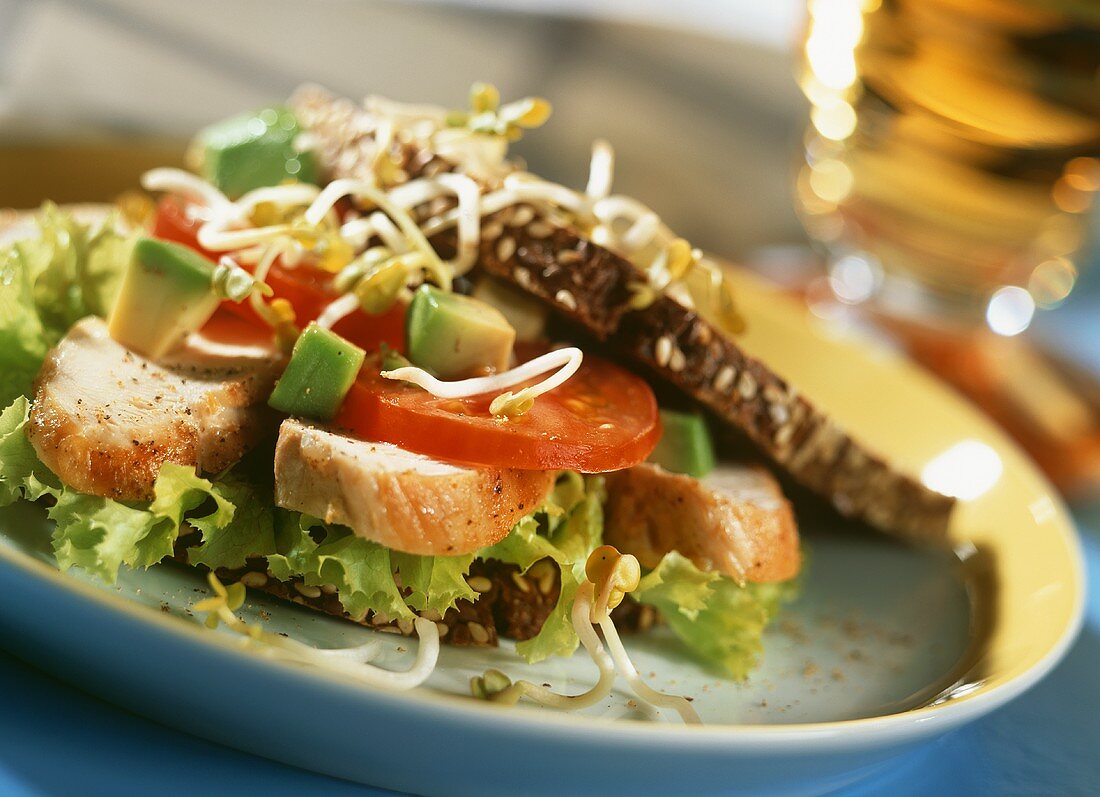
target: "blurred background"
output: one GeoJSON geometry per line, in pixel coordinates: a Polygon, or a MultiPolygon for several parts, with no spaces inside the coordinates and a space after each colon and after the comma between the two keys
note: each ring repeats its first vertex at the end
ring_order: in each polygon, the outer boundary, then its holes
{"type": "Polygon", "coordinates": [[[816,314],[900,346],[981,404],[1025,445],[1068,495],[1079,498],[1100,493],[1100,274],[1096,268],[1094,193],[1100,185],[1100,7],[1094,0],[681,0],[385,2],[381,0],[191,0],[186,4],[135,0],[0,0],[0,206],[33,207],[48,197],[60,201],[110,200],[133,185],[144,168],[181,161],[188,136],[207,123],[282,99],[305,80],[355,98],[371,93],[461,107],[474,80],[494,82],[505,97],[545,95],[556,108],[548,125],[516,146],[534,172],[574,186],[584,185],[592,139],[608,138],[617,149],[616,191],[638,196],[692,243],[762,271],[802,295],[816,314]]]}
{"type": "MultiPolygon", "coordinates": [[[[681,2],[673,13],[660,2],[401,2],[338,0],[304,3],[281,0],[193,0],[185,4],[124,0],[0,0],[0,134],[9,145],[79,140],[107,147],[123,138],[171,147],[212,121],[286,97],[306,80],[353,98],[375,93],[402,100],[464,106],[470,84],[478,79],[494,82],[505,97],[546,96],[555,108],[548,125],[517,145],[534,171],[577,186],[586,179],[592,139],[603,136],[614,143],[618,158],[617,190],[641,197],[688,238],[726,254],[740,255],[762,244],[797,238],[801,230],[791,203],[789,178],[796,167],[794,146],[806,111],[789,56],[803,13],[800,2],[681,2]]],[[[114,184],[75,185],[64,171],[25,157],[3,163],[10,187],[2,201],[32,204],[47,196],[78,199],[132,186],[132,176],[104,157],[103,171],[118,173],[114,184]]]]}

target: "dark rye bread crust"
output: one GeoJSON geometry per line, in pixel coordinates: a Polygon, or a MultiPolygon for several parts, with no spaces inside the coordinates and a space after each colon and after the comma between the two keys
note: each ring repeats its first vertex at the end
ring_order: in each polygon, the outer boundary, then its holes
{"type": "MultiPolygon", "coordinates": [[[[626,259],[586,239],[580,232],[535,215],[531,206],[505,208],[483,219],[478,269],[521,288],[567,319],[699,402],[743,434],[795,481],[826,498],[845,516],[864,521],[881,530],[914,540],[935,541],[945,536],[956,500],[931,490],[863,446],[767,366],[744,351],[700,315],[664,294],[643,309],[633,309],[631,286],[645,284],[645,274],[626,259]]],[[[347,100],[336,100],[312,89],[294,100],[303,123],[321,144],[321,164],[331,178],[370,175],[373,131],[369,115],[347,100]]],[[[393,145],[394,160],[405,166],[408,179],[454,168],[448,161],[403,144],[393,145]]],[[[432,237],[432,243],[445,253],[454,247],[454,231],[432,237]]],[[[434,217],[453,205],[438,201],[418,210],[422,218],[434,217]]]]}
{"type": "MultiPolygon", "coordinates": [[[[475,602],[460,600],[455,607],[441,616],[424,613],[425,617],[436,621],[442,641],[457,646],[496,647],[501,636],[521,642],[536,635],[556,604],[560,593],[560,580],[557,567],[548,561],[538,563],[524,576],[517,567],[494,560],[475,560],[471,565],[468,580],[480,594],[475,602]]],[[[412,620],[398,620],[368,612],[366,616],[358,619],[345,612],[334,589],[306,585],[300,580],[281,581],[270,574],[263,559],[250,559],[243,568],[218,568],[216,574],[223,583],[241,582],[248,588],[380,631],[408,636],[413,633],[412,620]]],[[[198,538],[181,539],[174,558],[181,563],[187,563],[186,545],[198,542],[198,538]]]]}
{"type": "MultiPolygon", "coordinates": [[[[557,603],[560,592],[560,581],[557,566],[547,560],[537,564],[526,574],[520,574],[518,567],[493,560],[474,560],[468,578],[475,584],[480,576],[486,588],[475,602],[460,600],[457,605],[436,620],[441,640],[446,644],[468,647],[497,647],[501,638],[523,641],[536,636],[557,603]]],[[[400,621],[369,613],[359,620],[345,612],[334,590],[306,586],[299,580],[281,581],[267,573],[264,559],[252,559],[241,569],[218,568],[216,574],[223,583],[243,582],[248,588],[383,632],[411,636],[414,629],[411,620],[400,621]]],[[[625,600],[612,614],[620,632],[644,632],[659,621],[658,612],[652,607],[625,600]]],[[[173,558],[186,564],[186,554],[181,547],[173,558]]]]}
{"type": "Polygon", "coordinates": [[[927,488],[866,449],[762,362],[748,355],[701,316],[668,296],[660,295],[648,307],[633,310],[628,285],[645,281],[641,272],[629,262],[570,230],[539,219],[521,228],[509,225],[516,211],[506,209],[488,217],[482,230],[503,228],[499,235],[482,243],[478,267],[521,288],[676,387],[739,430],[795,480],[829,499],[839,512],[889,532],[916,539],[936,539],[945,535],[955,500],[927,488]]]}

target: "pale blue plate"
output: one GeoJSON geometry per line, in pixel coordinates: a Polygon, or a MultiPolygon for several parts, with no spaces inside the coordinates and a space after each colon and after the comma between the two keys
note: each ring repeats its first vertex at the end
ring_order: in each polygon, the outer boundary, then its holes
{"type": "MultiPolygon", "coordinates": [[[[623,690],[581,717],[525,706],[507,708],[467,698],[467,679],[490,666],[576,692],[594,681],[594,667],[583,654],[526,668],[508,647],[487,651],[444,648],[437,671],[424,688],[397,695],[343,683],[327,673],[264,659],[227,633],[205,631],[190,615],[190,607],[207,593],[199,574],[171,564],[124,574],[109,588],[78,573],[57,573],[48,550],[49,526],[40,508],[21,504],[0,511],[0,634],[19,657],[122,706],[185,731],[270,758],[365,783],[426,795],[596,794],[673,795],[689,784],[693,793],[821,794],[878,772],[904,750],[987,713],[1036,683],[1062,656],[1080,625],[1084,594],[1082,558],[1069,517],[1045,481],[1002,435],[955,396],[886,353],[797,326],[792,310],[780,308],[776,318],[749,318],[758,334],[773,342],[802,334],[800,347],[788,338],[769,359],[781,368],[787,355],[813,363],[800,374],[809,394],[839,401],[841,392],[814,379],[835,379],[865,397],[878,384],[878,400],[830,407],[842,420],[936,483],[969,491],[951,529],[956,553],[915,551],[880,537],[828,529],[809,512],[800,517],[811,557],[802,595],[768,634],[763,664],[744,685],[720,680],[686,656],[661,633],[628,642],[641,670],[656,687],[692,696],[706,727],[683,727],[675,717],[650,715],[638,709],[623,690]],[[924,429],[912,427],[917,417],[937,419],[924,429]]],[[[376,632],[255,596],[244,614],[306,642],[326,647],[359,643],[376,632]]],[[[412,657],[409,640],[380,634],[388,647],[382,664],[400,667],[412,657]]],[[[747,307],[779,307],[770,301],[753,301],[747,307]]],[[[762,288],[741,284],[742,297],[762,288]]]]}

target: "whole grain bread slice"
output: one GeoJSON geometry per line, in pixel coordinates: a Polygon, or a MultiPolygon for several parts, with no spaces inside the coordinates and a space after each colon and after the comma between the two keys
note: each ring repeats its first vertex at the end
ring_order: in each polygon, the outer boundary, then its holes
{"type": "MultiPolygon", "coordinates": [[[[517,566],[494,560],[475,559],[471,566],[468,579],[480,590],[477,601],[459,600],[455,607],[441,615],[420,614],[436,621],[443,643],[460,647],[497,647],[501,638],[522,642],[537,635],[557,604],[561,589],[558,566],[547,559],[537,562],[524,574],[517,566]]],[[[224,584],[241,582],[250,589],[382,632],[411,636],[414,630],[412,620],[400,620],[370,612],[359,618],[346,613],[334,589],[305,585],[300,579],[280,580],[268,572],[265,558],[251,558],[240,568],[218,568],[215,573],[224,584]]],[[[621,632],[644,632],[660,620],[656,608],[627,600],[614,610],[613,617],[621,632]]],[[[177,563],[188,566],[187,546],[198,544],[198,534],[181,538],[173,556],[177,563]]],[[[198,569],[205,572],[209,569],[199,564],[198,569]]]]}
{"type": "MultiPolygon", "coordinates": [[[[557,604],[561,589],[558,567],[548,559],[538,562],[524,575],[517,566],[494,560],[476,559],[471,565],[468,581],[480,592],[477,601],[459,600],[454,608],[441,615],[421,614],[437,623],[443,642],[458,646],[495,647],[501,637],[522,641],[536,636],[557,604]]],[[[307,585],[299,579],[281,580],[268,571],[265,558],[251,558],[240,568],[217,568],[216,575],[225,583],[239,582],[251,589],[380,631],[408,636],[413,633],[413,620],[397,619],[368,611],[362,618],[346,613],[334,588],[307,585]]],[[[180,537],[173,558],[177,562],[188,565],[187,546],[199,544],[198,534],[180,537]]],[[[199,570],[207,571],[206,566],[198,565],[199,570]]]]}
{"type": "MultiPolygon", "coordinates": [[[[646,275],[628,260],[586,238],[580,231],[537,213],[532,205],[516,205],[483,217],[478,269],[511,283],[547,304],[552,310],[698,402],[748,438],[789,477],[830,501],[841,514],[869,523],[880,530],[914,540],[935,541],[946,535],[955,500],[928,488],[856,440],[767,365],[752,356],[695,311],[665,293],[640,310],[634,307],[632,285],[646,284],[646,275]]],[[[292,101],[301,122],[315,138],[322,167],[330,178],[372,176],[375,162],[374,134],[379,121],[361,106],[312,88],[300,91],[292,101]]],[[[393,140],[389,155],[408,179],[456,169],[456,164],[406,141],[393,140]]],[[[445,199],[416,210],[426,223],[449,208],[445,199]]],[[[444,252],[454,247],[453,231],[434,235],[431,242],[444,252]]]]}
{"type": "Polygon", "coordinates": [[[666,294],[643,309],[632,309],[629,285],[645,278],[630,262],[561,226],[542,237],[544,219],[521,228],[506,227],[500,238],[482,242],[479,268],[520,287],[649,371],[684,392],[742,433],[794,480],[829,500],[841,514],[867,522],[878,529],[913,539],[934,540],[945,536],[955,502],[895,468],[852,437],[794,387],[700,315],[666,294]]]}

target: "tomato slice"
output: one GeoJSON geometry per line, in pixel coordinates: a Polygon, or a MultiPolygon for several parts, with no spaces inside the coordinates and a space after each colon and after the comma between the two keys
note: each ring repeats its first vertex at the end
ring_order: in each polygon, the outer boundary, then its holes
{"type": "Polygon", "coordinates": [[[646,381],[608,362],[586,355],[580,369],[563,385],[537,399],[531,411],[514,419],[495,418],[487,411],[494,393],[465,399],[438,399],[418,387],[380,377],[377,359],[366,363],[333,424],[350,434],[363,439],[386,442],[442,460],[485,466],[524,469],[570,469],[590,473],[618,470],[643,462],[657,443],[661,433],[656,399],[646,381]]]}
{"type": "MultiPolygon", "coordinates": [[[[292,269],[286,268],[277,261],[270,269],[266,282],[272,289],[275,297],[287,299],[294,308],[299,326],[315,320],[338,295],[331,285],[333,275],[326,271],[304,264],[292,269]]],[[[383,343],[400,352],[404,347],[404,327],[405,307],[398,304],[385,313],[375,316],[360,312],[352,313],[333,326],[334,331],[367,351],[377,351],[383,343]]],[[[165,195],[158,204],[152,232],[155,237],[187,245],[216,263],[220,255],[204,250],[197,241],[199,223],[188,214],[186,204],[177,197],[165,195]]],[[[257,324],[264,323],[256,314],[249,303],[224,302],[223,306],[228,311],[257,324]]]]}
{"type": "Polygon", "coordinates": [[[200,223],[188,215],[187,210],[189,206],[177,197],[165,194],[158,202],[153,222],[152,233],[154,237],[188,246],[214,262],[218,261],[218,255],[201,248],[197,239],[200,223]]]}

